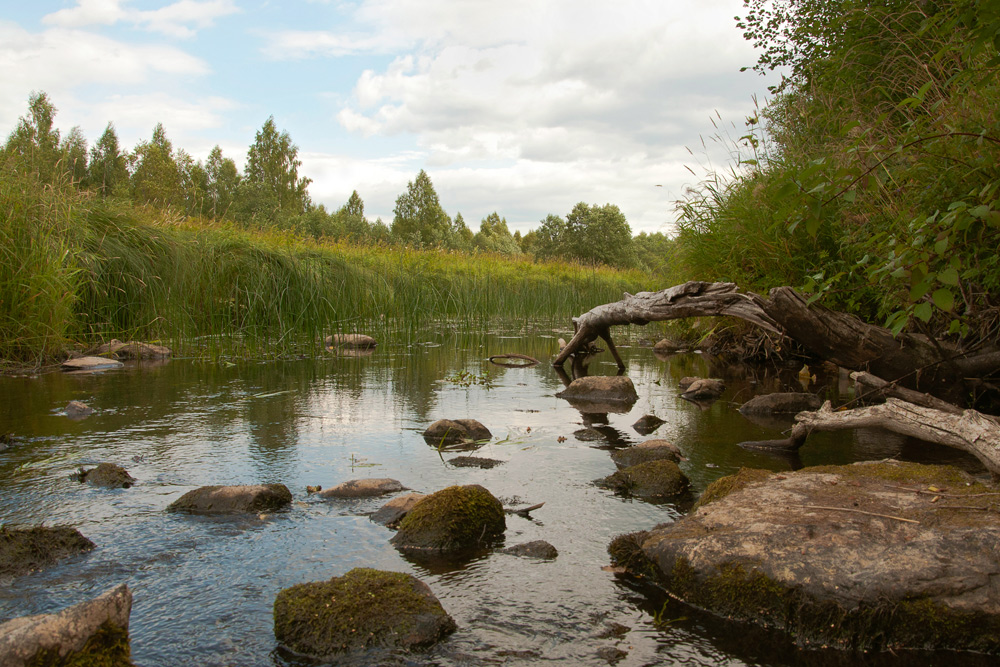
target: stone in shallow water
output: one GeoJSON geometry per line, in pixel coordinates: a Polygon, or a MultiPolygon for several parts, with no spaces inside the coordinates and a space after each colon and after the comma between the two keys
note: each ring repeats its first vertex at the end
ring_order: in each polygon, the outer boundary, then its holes
{"type": "Polygon", "coordinates": [[[94,543],[79,533],[77,529],[67,526],[9,527],[0,525],[0,576],[18,576],[47,567],[62,559],[72,555],[93,549],[94,543]]]}
{"type": "Polygon", "coordinates": [[[502,549],[501,553],[519,556],[543,559],[555,559],[558,555],[558,551],[553,545],[543,540],[537,540],[516,545],[502,549]]]}
{"type": "Polygon", "coordinates": [[[860,650],[907,648],[970,650],[1000,655],[1000,601],[993,582],[1000,580],[1000,526],[991,510],[999,489],[976,482],[955,468],[886,461],[842,466],[823,466],[780,474],[748,470],[709,485],[697,510],[674,523],[651,529],[641,540],[641,551],[672,595],[723,616],[788,630],[802,644],[825,645],[860,650]],[[934,494],[913,492],[933,488],[942,492],[936,501],[934,494]]]}
{"type": "Polygon", "coordinates": [[[372,497],[400,491],[406,489],[399,481],[389,478],[374,478],[347,481],[330,488],[319,491],[319,496],[326,498],[353,498],[372,497]]]}
{"type": "Polygon", "coordinates": [[[71,371],[90,371],[103,370],[123,367],[122,362],[112,359],[100,357],[81,357],[64,361],[61,366],[64,370],[71,371]]]}
{"type": "Polygon", "coordinates": [[[392,499],[370,516],[370,520],[374,522],[390,528],[396,528],[398,524],[415,505],[426,496],[420,493],[410,493],[392,499]]]}
{"type": "Polygon", "coordinates": [[[599,485],[611,489],[620,494],[650,499],[675,497],[684,494],[689,488],[689,481],[673,460],[661,459],[638,464],[624,469],[598,481],[599,485]]]}
{"type": "Polygon", "coordinates": [[[778,392],[769,394],[756,396],[750,399],[739,408],[739,412],[744,415],[762,415],[785,414],[795,415],[799,412],[819,409],[822,403],[818,395],[808,393],[778,392]]]}
{"type": "Polygon", "coordinates": [[[355,568],[341,577],[335,577],[325,582],[299,584],[280,591],[274,603],[274,632],[278,641],[297,653],[323,660],[347,652],[354,652],[377,647],[413,648],[432,644],[456,629],[456,624],[443,608],[428,586],[411,575],[364,568],[355,568]]]}
{"type": "Polygon", "coordinates": [[[658,439],[644,441],[637,445],[614,451],[611,455],[612,460],[620,470],[651,461],[660,460],[667,460],[679,463],[682,457],[678,447],[666,440],[658,439]]]}
{"type": "Polygon", "coordinates": [[[464,444],[473,444],[492,439],[492,434],[483,424],[473,419],[441,419],[430,425],[423,433],[424,440],[433,446],[464,444]]]}
{"type": "Polygon", "coordinates": [[[288,506],[292,500],[292,494],[284,484],[216,486],[207,486],[189,491],[168,506],[168,510],[177,510],[210,513],[254,513],[274,511],[288,506]]]}
{"type": "Polygon", "coordinates": [[[502,535],[506,527],[505,515],[501,502],[481,485],[450,486],[429,496],[417,503],[400,523],[398,532],[390,541],[397,549],[425,551],[453,552],[476,548],[486,547],[502,535]]]}

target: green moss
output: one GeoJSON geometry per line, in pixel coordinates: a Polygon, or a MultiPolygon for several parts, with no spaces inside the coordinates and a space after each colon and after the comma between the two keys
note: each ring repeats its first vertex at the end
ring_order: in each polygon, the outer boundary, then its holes
{"type": "Polygon", "coordinates": [[[719,614],[750,620],[764,621],[765,625],[782,625],[793,595],[788,589],[756,569],[748,569],[741,563],[725,563],[720,565],[716,574],[705,578],[699,578],[686,558],[676,558],[670,573],[667,586],[677,596],[692,604],[712,610],[719,614]]]}
{"type": "Polygon", "coordinates": [[[274,630],[276,638],[294,651],[317,657],[327,657],[337,653],[379,646],[410,646],[428,643],[454,630],[455,624],[427,588],[410,575],[357,567],[343,576],[324,582],[300,584],[281,591],[274,602],[274,630]],[[429,633],[428,627],[436,630],[429,633]]]}
{"type": "Polygon", "coordinates": [[[650,498],[659,497],[672,497],[684,493],[689,487],[689,482],[677,464],[669,460],[662,459],[639,464],[617,472],[598,482],[618,493],[650,498]]]}
{"type": "Polygon", "coordinates": [[[895,628],[894,637],[899,637],[899,642],[907,646],[933,648],[943,646],[992,654],[1000,654],[1000,619],[993,615],[971,612],[960,612],[946,608],[926,598],[903,600],[896,608],[893,618],[895,628]]]}
{"type": "Polygon", "coordinates": [[[489,491],[479,485],[451,486],[424,498],[416,504],[400,523],[398,531],[391,541],[397,547],[448,551],[454,551],[487,546],[501,536],[506,529],[505,516],[502,505],[489,491]]]}
{"type": "Polygon", "coordinates": [[[130,645],[128,631],[106,621],[80,650],[61,657],[55,648],[37,652],[27,663],[27,667],[133,667],[130,657],[130,645]]]}
{"type": "Polygon", "coordinates": [[[771,471],[748,468],[741,468],[736,474],[721,478],[711,483],[705,490],[693,508],[694,510],[707,505],[755,483],[762,482],[772,475],[771,471]]]}
{"type": "Polygon", "coordinates": [[[805,468],[799,472],[836,474],[844,479],[859,481],[867,479],[876,479],[895,484],[917,487],[934,485],[942,489],[946,488],[948,493],[969,494],[996,491],[976,481],[972,477],[955,467],[944,465],[929,465],[916,463],[895,461],[883,461],[881,462],[867,462],[848,465],[833,465],[805,468]]]}
{"type": "Polygon", "coordinates": [[[649,535],[649,531],[639,531],[615,536],[606,548],[611,558],[612,565],[623,568],[630,574],[637,576],[658,577],[658,569],[655,563],[646,556],[642,548],[643,543],[649,535]]]}

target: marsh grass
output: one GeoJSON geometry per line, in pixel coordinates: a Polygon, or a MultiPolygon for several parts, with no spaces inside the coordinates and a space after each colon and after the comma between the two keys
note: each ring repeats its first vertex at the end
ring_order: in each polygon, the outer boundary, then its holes
{"type": "Polygon", "coordinates": [[[111,339],[161,341],[174,347],[177,354],[204,357],[263,357],[318,353],[322,337],[330,333],[366,333],[382,340],[410,340],[431,322],[454,328],[489,328],[493,323],[570,317],[601,303],[620,299],[622,292],[653,288],[644,274],[555,262],[541,263],[498,256],[331,243],[293,237],[276,230],[252,232],[227,224],[179,217],[166,211],[98,201],[69,187],[58,189],[6,178],[2,182],[0,232],[0,358],[35,364],[58,357],[69,344],[91,345],[111,339]]]}

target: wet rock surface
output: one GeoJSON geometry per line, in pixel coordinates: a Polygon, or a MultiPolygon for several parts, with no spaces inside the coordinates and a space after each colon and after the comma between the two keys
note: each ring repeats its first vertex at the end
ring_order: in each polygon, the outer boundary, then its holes
{"type": "Polygon", "coordinates": [[[67,405],[64,410],[67,416],[74,419],[80,419],[88,416],[94,413],[94,409],[82,402],[78,401],[70,401],[67,405]]]}
{"type": "Polygon", "coordinates": [[[95,486],[110,488],[130,488],[136,481],[124,468],[116,464],[104,462],[93,468],[89,469],[81,468],[75,478],[79,481],[95,486]]]}
{"type": "Polygon", "coordinates": [[[663,459],[637,464],[619,471],[597,482],[599,486],[608,488],[620,494],[650,499],[675,497],[684,494],[690,487],[689,481],[674,461],[663,459]]]}
{"type": "Polygon", "coordinates": [[[47,567],[64,558],[93,549],[95,544],[85,537],[76,529],[68,526],[36,527],[16,527],[0,526],[0,576],[18,576],[47,567]]]}
{"type": "Polygon", "coordinates": [[[65,360],[60,366],[67,371],[90,371],[103,370],[123,367],[122,362],[104,357],[88,356],[65,360]]]}
{"type": "Polygon", "coordinates": [[[506,528],[505,513],[499,500],[481,485],[451,486],[421,499],[400,522],[397,533],[390,541],[397,549],[442,552],[452,552],[485,547],[501,536],[506,528]]]}
{"type": "Polygon", "coordinates": [[[635,431],[641,435],[645,436],[652,433],[663,424],[666,422],[655,415],[645,415],[638,420],[632,426],[635,431]]]}
{"type": "Polygon", "coordinates": [[[416,493],[410,493],[392,499],[370,516],[370,520],[381,525],[391,528],[396,528],[398,524],[415,505],[422,499],[426,497],[426,494],[416,493]]]}
{"type": "Polygon", "coordinates": [[[116,667],[131,666],[128,630],[133,595],[124,584],[93,599],[68,608],[56,613],[16,618],[0,625],[0,663],[6,667],[17,667],[32,665],[86,665],[116,667]]]}
{"type": "Polygon", "coordinates": [[[395,647],[407,649],[432,644],[456,629],[456,624],[443,608],[428,586],[411,575],[364,568],[356,568],[342,576],[323,582],[299,584],[280,591],[274,603],[274,632],[278,641],[296,653],[319,659],[331,659],[340,654],[374,648],[395,647]]]}
{"type": "Polygon", "coordinates": [[[433,423],[424,431],[423,436],[427,443],[436,446],[473,445],[480,442],[490,440],[492,436],[491,432],[481,423],[473,419],[442,419],[433,423]]]}
{"type": "Polygon", "coordinates": [[[739,408],[739,412],[744,415],[771,415],[780,414],[793,415],[803,411],[819,409],[822,404],[820,397],[810,393],[779,392],[754,397],[746,402],[739,408]]]}
{"type": "Polygon", "coordinates": [[[643,557],[672,595],[717,614],[787,631],[802,645],[823,645],[862,650],[904,648],[955,649],[1000,654],[1000,601],[995,582],[1000,580],[1000,526],[993,517],[1000,508],[998,489],[977,482],[955,468],[890,461],[839,466],[822,466],[781,474],[749,469],[711,484],[693,514],[639,535],[642,557],[632,554],[631,570],[642,569],[643,557]]]}
{"type": "Polygon", "coordinates": [[[281,509],[292,503],[292,494],[284,484],[216,486],[207,486],[189,491],[168,506],[167,510],[212,513],[250,513],[267,512],[281,509]]]}
{"type": "MultiPolygon", "coordinates": [[[[699,378],[692,381],[684,390],[681,396],[686,399],[696,401],[714,400],[720,397],[724,392],[726,388],[722,381],[715,379],[711,379],[699,378]]],[[[681,387],[684,387],[683,382],[681,387]]]]}
{"type": "Polygon", "coordinates": [[[627,448],[615,450],[611,455],[612,460],[620,470],[651,461],[667,460],[678,463],[682,458],[680,450],[677,446],[667,440],[657,439],[652,439],[627,448]]]}
{"type": "Polygon", "coordinates": [[[464,456],[459,456],[448,460],[449,463],[458,467],[471,467],[485,469],[491,469],[503,464],[504,461],[482,457],[464,456]]]}
{"type": "Polygon", "coordinates": [[[368,349],[376,347],[378,343],[373,337],[363,334],[335,334],[326,337],[325,341],[326,347],[340,347],[362,349],[368,349]]]}
{"type": "Polygon", "coordinates": [[[377,496],[400,491],[406,489],[399,481],[389,478],[373,478],[347,481],[319,491],[318,496],[325,498],[360,498],[377,496]]]}
{"type": "Polygon", "coordinates": [[[499,552],[517,556],[543,559],[555,559],[558,555],[557,549],[549,543],[543,540],[537,540],[520,544],[505,548],[499,552]]]}
{"type": "MultiPolygon", "coordinates": [[[[574,404],[579,403],[611,404],[630,405],[636,402],[638,398],[633,382],[629,376],[588,376],[574,379],[565,390],[556,394],[557,397],[569,400],[574,404]]],[[[607,410],[592,410],[597,413],[607,410]]]]}

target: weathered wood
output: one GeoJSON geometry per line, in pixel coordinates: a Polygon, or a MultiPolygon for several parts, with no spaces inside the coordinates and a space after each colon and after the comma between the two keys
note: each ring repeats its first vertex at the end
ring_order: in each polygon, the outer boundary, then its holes
{"type": "Polygon", "coordinates": [[[745,320],[763,328],[789,337],[816,356],[851,370],[867,371],[881,378],[940,396],[948,394],[973,374],[980,377],[1000,369],[1000,354],[993,350],[966,357],[958,350],[920,335],[906,334],[896,336],[883,327],[866,323],[854,316],[807,303],[807,299],[789,287],[775,288],[767,298],[751,293],[741,293],[735,284],[692,281],[656,292],[626,293],[621,301],[598,306],[574,319],[575,335],[553,361],[559,367],[569,358],[581,354],[597,337],[605,340],[620,369],[625,367],[611,339],[610,327],[631,324],[644,325],[650,322],[702,316],[728,316],[745,320]]]}
{"type": "Polygon", "coordinates": [[[817,431],[836,431],[870,427],[883,428],[897,433],[948,446],[970,453],[978,458],[991,473],[1000,476],[1000,422],[996,419],[973,410],[965,410],[958,414],[918,405],[891,397],[883,404],[850,410],[834,411],[829,400],[817,411],[798,413],[790,440],[793,449],[804,443],[807,435],[817,431]]]}

